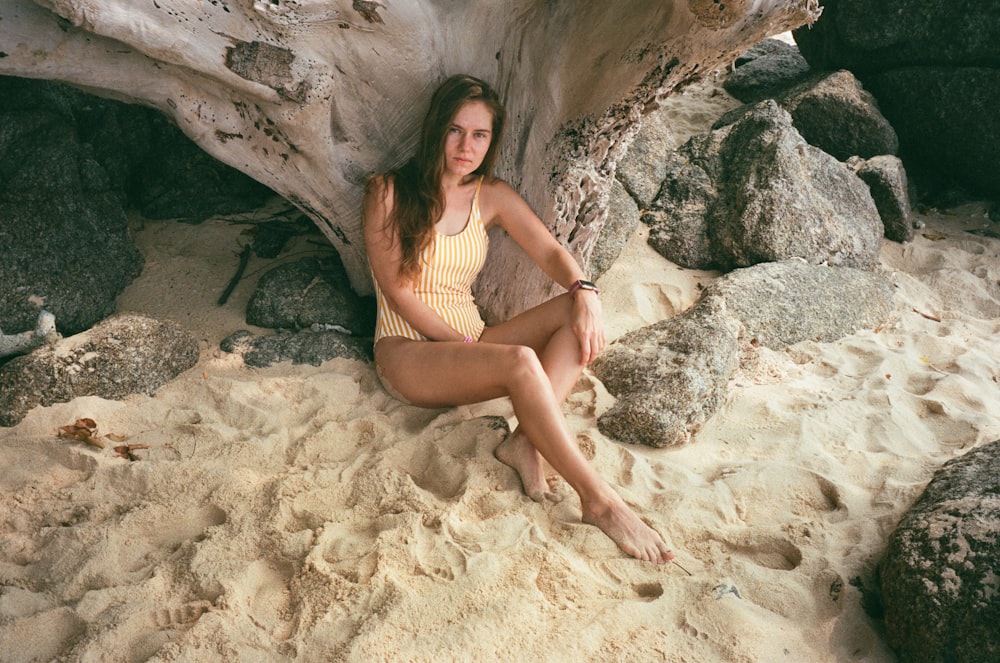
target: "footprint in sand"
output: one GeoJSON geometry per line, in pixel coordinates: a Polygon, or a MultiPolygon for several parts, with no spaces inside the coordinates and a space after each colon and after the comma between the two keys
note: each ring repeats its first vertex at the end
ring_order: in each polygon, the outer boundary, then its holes
{"type": "Polygon", "coordinates": [[[157,630],[164,630],[170,628],[188,628],[200,619],[202,615],[210,610],[211,604],[207,601],[197,601],[177,606],[160,608],[148,614],[150,625],[157,630]]]}
{"type": "Polygon", "coordinates": [[[252,622],[265,631],[274,639],[280,641],[288,639],[294,631],[288,612],[291,605],[291,594],[289,586],[294,570],[290,563],[278,560],[270,560],[260,559],[248,565],[239,581],[234,583],[230,604],[244,610],[252,622]]]}
{"type": "Polygon", "coordinates": [[[733,553],[746,558],[756,565],[771,569],[789,571],[796,569],[802,563],[802,552],[798,547],[786,539],[776,536],[765,534],[750,534],[741,541],[722,541],[733,553]]]}

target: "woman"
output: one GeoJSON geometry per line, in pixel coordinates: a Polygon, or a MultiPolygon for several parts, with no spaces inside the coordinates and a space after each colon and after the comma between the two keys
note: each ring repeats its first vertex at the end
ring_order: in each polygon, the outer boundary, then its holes
{"type": "Polygon", "coordinates": [[[518,472],[526,494],[538,502],[549,496],[542,457],[575,489],[581,500],[584,521],[602,529],[625,552],[640,560],[662,563],[674,557],[660,536],[634,514],[615,491],[590,466],[574,440],[560,409],[583,369],[602,349],[605,343],[598,293],[569,253],[556,240],[520,196],[506,183],[490,176],[504,122],[504,110],[495,92],[482,80],[462,75],[448,78],[433,95],[416,156],[402,169],[370,179],[364,202],[364,236],[377,291],[378,315],[374,353],[378,374],[388,392],[403,401],[423,407],[455,406],[509,396],[520,426],[496,449],[495,456],[518,472]],[[485,259],[488,240],[486,233],[493,225],[504,229],[549,276],[568,291],[497,326],[485,327],[473,300],[471,286],[485,259]]]}

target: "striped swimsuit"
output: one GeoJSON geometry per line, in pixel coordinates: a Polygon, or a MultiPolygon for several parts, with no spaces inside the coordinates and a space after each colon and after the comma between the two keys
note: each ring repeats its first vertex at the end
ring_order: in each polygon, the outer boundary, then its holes
{"type": "MultiPolygon", "coordinates": [[[[485,327],[472,295],[472,284],[485,263],[489,240],[481,219],[478,200],[483,178],[479,177],[468,221],[464,229],[456,235],[444,235],[435,230],[433,239],[421,254],[422,272],[414,287],[414,293],[452,327],[461,334],[478,340],[485,327]]],[[[377,318],[375,343],[386,337],[397,336],[420,341],[428,340],[391,307],[376,280],[377,318]]]]}

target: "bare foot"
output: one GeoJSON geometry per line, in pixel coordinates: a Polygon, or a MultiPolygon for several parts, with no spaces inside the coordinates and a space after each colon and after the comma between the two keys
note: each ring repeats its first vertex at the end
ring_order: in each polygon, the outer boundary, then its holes
{"type": "Polygon", "coordinates": [[[643,522],[624,502],[616,492],[602,505],[583,505],[583,521],[601,529],[627,554],[642,561],[648,561],[660,564],[670,561],[675,556],[657,532],[643,522]]]}
{"type": "Polygon", "coordinates": [[[518,474],[521,480],[524,492],[534,501],[539,502],[549,499],[551,494],[545,476],[541,456],[530,442],[525,435],[516,431],[510,435],[496,448],[494,455],[498,460],[514,469],[518,474]]]}

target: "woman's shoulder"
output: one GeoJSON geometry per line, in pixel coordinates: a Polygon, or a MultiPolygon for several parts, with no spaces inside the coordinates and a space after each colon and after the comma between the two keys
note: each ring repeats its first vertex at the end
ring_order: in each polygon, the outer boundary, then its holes
{"type": "Polygon", "coordinates": [[[511,196],[519,196],[515,190],[503,179],[489,175],[484,175],[481,189],[481,199],[484,195],[486,199],[491,199],[499,201],[503,201],[511,196]]]}
{"type": "Polygon", "coordinates": [[[485,223],[488,228],[498,222],[502,223],[503,218],[524,208],[526,204],[521,196],[510,184],[500,178],[485,176],[483,182],[480,197],[480,209],[485,223]]]}

